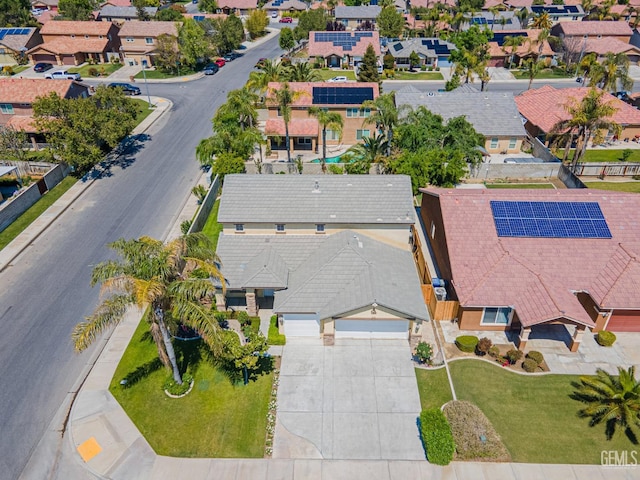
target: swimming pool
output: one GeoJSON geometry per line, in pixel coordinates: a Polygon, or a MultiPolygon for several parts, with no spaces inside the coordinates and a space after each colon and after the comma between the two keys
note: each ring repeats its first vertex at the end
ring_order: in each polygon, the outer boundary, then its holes
{"type": "MultiPolygon", "coordinates": [[[[337,156],[333,157],[328,157],[325,162],[328,164],[341,163],[341,156],[337,156]]],[[[321,159],[319,158],[311,161],[311,163],[321,163],[321,159]]]]}

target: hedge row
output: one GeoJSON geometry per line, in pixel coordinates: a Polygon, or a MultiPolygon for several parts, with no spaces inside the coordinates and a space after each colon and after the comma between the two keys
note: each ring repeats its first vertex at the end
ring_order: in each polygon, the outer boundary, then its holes
{"type": "Polygon", "coordinates": [[[470,353],[474,352],[479,341],[478,337],[469,335],[465,335],[461,336],[458,336],[455,341],[456,345],[461,351],[470,353]]]}
{"type": "Polygon", "coordinates": [[[441,465],[447,465],[452,461],[455,450],[455,445],[450,425],[441,410],[437,408],[422,411],[420,418],[420,423],[422,440],[427,454],[427,458],[430,463],[441,465]]]}

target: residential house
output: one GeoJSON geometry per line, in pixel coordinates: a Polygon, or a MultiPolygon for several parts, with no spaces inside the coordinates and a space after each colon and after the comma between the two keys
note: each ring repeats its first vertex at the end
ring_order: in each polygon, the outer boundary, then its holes
{"type": "Polygon", "coordinates": [[[149,66],[154,65],[154,56],[156,52],[158,36],[166,34],[177,38],[178,34],[178,23],[174,22],[158,21],[145,22],[139,21],[125,22],[119,32],[119,36],[122,47],[121,46],[122,59],[124,64],[136,65],[145,62],[149,66]]]}
{"type": "Polygon", "coordinates": [[[265,10],[271,13],[276,12],[282,13],[292,11],[305,11],[307,8],[307,4],[299,0],[271,0],[262,7],[264,11],[265,10]]]}
{"type": "Polygon", "coordinates": [[[5,78],[0,80],[0,126],[8,126],[27,133],[34,147],[43,142],[42,136],[37,131],[33,124],[33,104],[39,97],[43,97],[55,92],[59,97],[68,99],[72,98],[85,97],[89,96],[89,87],[71,80],[64,80],[52,81],[45,79],[5,78]]]}
{"type": "Polygon", "coordinates": [[[99,63],[109,62],[113,58],[118,58],[120,43],[118,36],[118,27],[112,23],[89,21],[49,21],[39,30],[44,42],[30,49],[27,53],[32,63],[47,62],[59,65],[79,65],[90,60],[99,63]]]}
{"type": "Polygon", "coordinates": [[[217,220],[224,226],[216,248],[226,285],[226,299],[219,293],[216,300],[220,310],[227,303],[235,309],[245,307],[253,316],[262,308],[273,308],[282,332],[290,337],[323,337],[329,344],[333,338],[366,338],[407,339],[410,334],[418,336],[429,318],[421,291],[421,287],[411,250],[411,230],[415,220],[410,177],[401,175],[335,175],[315,177],[304,175],[226,175],[217,220]]]}
{"type": "Polygon", "coordinates": [[[42,42],[42,38],[36,28],[0,28],[0,65],[15,65],[20,58],[26,57],[26,52],[42,42]]]}
{"type": "Polygon", "coordinates": [[[486,28],[492,31],[511,30],[518,30],[522,28],[519,18],[515,15],[516,11],[511,10],[499,11],[495,15],[491,12],[485,11],[475,13],[466,22],[461,25],[462,30],[468,30],[471,26],[476,25],[482,28],[486,28]]]}
{"type": "MultiPolygon", "coordinates": [[[[113,22],[120,25],[127,21],[138,20],[138,9],[133,6],[121,6],[105,5],[100,10],[98,14],[98,21],[113,22]]],[[[143,10],[150,19],[154,18],[158,10],[158,7],[144,7],[143,10]]]]}
{"type": "Polygon", "coordinates": [[[247,16],[253,10],[258,8],[258,0],[217,0],[218,9],[219,13],[223,13],[227,15],[231,14],[235,14],[239,16],[247,16]]]}
{"type": "Polygon", "coordinates": [[[582,51],[586,54],[594,53],[600,62],[604,60],[608,54],[624,54],[629,60],[630,64],[637,65],[640,60],[640,48],[629,43],[624,42],[615,38],[590,38],[583,40],[582,51]]]}
{"type": "Polygon", "coordinates": [[[347,30],[358,30],[364,22],[368,22],[373,26],[375,26],[377,18],[381,11],[381,7],[377,5],[363,5],[359,6],[335,6],[335,21],[343,24],[347,30]]]}
{"type": "Polygon", "coordinates": [[[439,115],[446,121],[456,117],[463,116],[486,139],[484,147],[488,153],[517,153],[521,151],[522,145],[527,136],[512,93],[508,92],[486,92],[458,91],[430,93],[421,92],[412,87],[407,87],[396,92],[395,99],[397,107],[405,106],[414,109],[423,106],[433,113],[439,115]]]}
{"type": "Polygon", "coordinates": [[[32,10],[37,11],[49,11],[58,12],[58,6],[59,0],[36,0],[31,2],[31,6],[32,10]]]}
{"type": "MultiPolygon", "coordinates": [[[[519,112],[526,120],[525,127],[531,136],[536,137],[548,144],[553,136],[555,125],[560,121],[567,120],[571,118],[565,107],[569,101],[580,102],[588,93],[590,89],[586,87],[559,89],[547,85],[543,87],[526,91],[519,95],[515,99],[519,112]]],[[[608,119],[619,124],[622,128],[620,139],[627,141],[633,140],[640,137],[640,111],[632,106],[608,93],[604,93],[604,101],[616,108],[616,112],[608,119]]]]}
{"type": "Polygon", "coordinates": [[[525,30],[516,30],[512,31],[504,30],[498,32],[494,32],[493,37],[489,42],[489,56],[490,54],[489,66],[496,67],[509,67],[510,64],[517,66],[526,58],[535,57],[541,60],[548,58],[553,58],[555,54],[546,39],[541,41],[537,40],[541,30],[537,29],[529,29],[525,30]],[[522,42],[520,46],[514,47],[508,46],[508,37],[522,37],[522,42]]]}
{"type": "Polygon", "coordinates": [[[581,5],[533,5],[525,7],[529,14],[529,17],[532,18],[540,15],[546,13],[553,24],[569,22],[579,22],[587,15],[581,5]]]}
{"type": "Polygon", "coordinates": [[[421,215],[427,238],[441,277],[445,280],[447,298],[459,302],[456,320],[460,330],[512,330],[519,336],[519,349],[524,350],[530,335],[545,334],[545,329],[554,328],[568,329],[572,334],[570,350],[577,351],[585,330],[640,331],[640,297],[636,294],[640,273],[640,197],[634,194],[588,189],[550,190],[444,189],[422,189],[421,215]]]}
{"type": "MultiPolygon", "coordinates": [[[[308,107],[315,106],[339,113],[343,120],[342,136],[328,129],[326,135],[327,145],[353,145],[359,143],[363,138],[371,135],[376,126],[364,126],[363,121],[372,114],[370,108],[362,108],[362,103],[368,100],[375,100],[379,95],[379,87],[377,83],[352,82],[341,83],[321,82],[288,82],[289,87],[296,97],[292,105],[291,119],[288,126],[291,150],[310,150],[318,152],[322,133],[321,128],[316,119],[308,115],[308,107]]],[[[268,116],[264,129],[272,150],[285,150],[285,125],[272,93],[281,88],[281,83],[273,82],[268,85],[267,102],[268,116]]]]}
{"type": "Polygon", "coordinates": [[[355,67],[362,59],[368,46],[372,45],[378,58],[380,55],[380,44],[379,33],[376,31],[360,31],[350,32],[345,31],[341,32],[309,32],[308,54],[310,58],[322,59],[322,63],[329,67],[355,67]]]}
{"type": "Polygon", "coordinates": [[[631,38],[633,31],[627,22],[623,21],[585,21],[581,22],[564,22],[553,26],[551,30],[551,34],[562,39],[597,39],[608,38],[617,40],[628,44],[631,38]]]}
{"type": "Polygon", "coordinates": [[[386,50],[394,57],[396,67],[401,67],[405,68],[410,66],[410,56],[413,51],[420,57],[420,66],[424,65],[430,67],[445,67],[451,65],[450,58],[451,53],[456,49],[455,45],[449,42],[436,38],[413,38],[389,43],[386,50]]]}

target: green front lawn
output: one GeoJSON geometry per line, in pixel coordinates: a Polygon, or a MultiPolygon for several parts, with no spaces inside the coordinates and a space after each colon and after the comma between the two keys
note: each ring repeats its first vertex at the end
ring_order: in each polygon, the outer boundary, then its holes
{"type": "Polygon", "coordinates": [[[445,368],[431,369],[416,368],[415,371],[419,392],[421,405],[421,409],[424,410],[431,408],[439,408],[448,401],[452,400],[452,396],[445,368]]]}
{"type": "Polygon", "coordinates": [[[589,188],[605,190],[610,190],[624,192],[636,193],[640,193],[640,182],[584,182],[587,187],[589,188]]]}
{"type": "Polygon", "coordinates": [[[222,370],[211,363],[200,341],[174,341],[180,365],[188,359],[188,369],[193,376],[195,383],[193,389],[186,397],[175,399],[167,397],[161,388],[169,373],[159,362],[155,345],[150,337],[148,325],[142,320],[118,366],[110,385],[110,390],[157,454],[177,457],[262,458],[264,454],[268,406],[273,380],[273,371],[262,375],[245,386],[240,383],[233,384],[222,370]],[[129,381],[127,387],[120,386],[120,381],[125,378],[129,381]]]}
{"type": "Polygon", "coordinates": [[[43,196],[34,204],[4,230],[0,234],[0,251],[20,234],[48,208],[59,198],[71,188],[77,181],[75,177],[67,176],[57,185],[43,196]]]}
{"type": "Polygon", "coordinates": [[[455,389],[459,400],[467,400],[478,406],[490,420],[510,452],[513,462],[534,463],[600,464],[602,450],[639,450],[621,432],[617,432],[611,441],[606,440],[604,426],[588,427],[588,420],[576,417],[581,404],[568,397],[574,390],[570,383],[579,380],[577,375],[564,375],[525,376],[510,372],[488,363],[475,360],[462,360],[449,363],[455,389]]]}
{"type": "Polygon", "coordinates": [[[136,121],[138,126],[155,108],[149,106],[148,100],[136,99],[130,98],[129,100],[135,103],[136,107],[136,121]]]}
{"type": "Polygon", "coordinates": [[[549,183],[486,183],[485,186],[489,189],[552,189],[555,187],[549,183]]]}
{"type": "MultiPolygon", "coordinates": [[[[602,162],[622,162],[622,154],[624,149],[615,150],[607,149],[587,149],[581,162],[593,162],[597,163],[602,162]]],[[[627,162],[632,163],[636,163],[640,162],[640,149],[630,149],[632,152],[627,162]]],[[[573,150],[569,155],[569,159],[573,158],[573,150]]]]}
{"type": "MultiPolygon", "coordinates": [[[[542,70],[535,78],[536,80],[545,79],[571,78],[575,76],[572,73],[568,73],[560,68],[548,68],[542,70]]],[[[516,79],[524,79],[528,80],[529,78],[528,74],[524,71],[520,70],[515,70],[511,72],[516,79]]]]}
{"type": "Polygon", "coordinates": [[[71,73],[80,73],[82,78],[91,78],[96,76],[90,74],[89,71],[91,68],[97,70],[99,76],[105,77],[110,75],[122,67],[122,63],[107,63],[103,64],[99,64],[93,65],[86,64],[80,67],[74,67],[67,70],[71,73]]]}
{"type": "Polygon", "coordinates": [[[185,76],[192,75],[197,71],[183,67],[178,71],[173,72],[169,73],[166,73],[157,69],[153,70],[149,70],[141,71],[135,75],[134,79],[144,79],[145,74],[147,79],[167,79],[185,76]]]}
{"type": "Polygon", "coordinates": [[[356,79],[354,72],[351,70],[337,70],[313,69],[319,76],[321,80],[328,80],[338,76],[345,76],[348,80],[355,81],[356,79]]]}
{"type": "Polygon", "coordinates": [[[404,72],[396,71],[393,78],[389,78],[395,80],[413,81],[424,80],[432,80],[434,81],[443,80],[443,75],[439,72],[421,72],[423,71],[413,73],[409,72],[404,72]]]}
{"type": "Polygon", "coordinates": [[[219,207],[219,200],[216,200],[211,211],[207,220],[203,228],[202,232],[210,238],[213,242],[216,247],[217,243],[220,233],[222,232],[223,226],[222,224],[218,223],[217,219],[219,207]]]}

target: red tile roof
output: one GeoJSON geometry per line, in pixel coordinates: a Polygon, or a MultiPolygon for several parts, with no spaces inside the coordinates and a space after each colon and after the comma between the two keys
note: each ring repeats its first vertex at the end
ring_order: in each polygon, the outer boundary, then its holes
{"type": "MultiPolygon", "coordinates": [[[[550,132],[558,121],[570,119],[569,115],[565,108],[568,101],[575,101],[580,102],[587,94],[590,89],[586,87],[559,89],[549,86],[539,88],[526,91],[514,98],[521,114],[531,123],[539,128],[544,132],[550,132]]],[[[605,93],[603,99],[608,104],[612,104],[617,110],[610,119],[621,125],[640,125],[640,110],[637,109],[608,93],[605,93]]]]}
{"type": "MultiPolygon", "coordinates": [[[[369,44],[372,44],[376,55],[380,56],[380,43],[379,34],[376,30],[372,32],[372,37],[362,37],[358,43],[352,47],[352,50],[345,51],[341,46],[334,46],[333,42],[317,42],[315,39],[315,33],[325,33],[323,32],[309,32],[308,53],[310,57],[317,56],[326,57],[333,54],[341,56],[346,55],[363,57],[369,44]]],[[[343,32],[346,33],[350,33],[354,38],[356,32],[343,32]]]]}
{"type": "Polygon", "coordinates": [[[95,36],[102,35],[106,37],[113,25],[111,22],[81,21],[55,21],[53,22],[46,22],[40,32],[43,35],[62,35],[69,36],[73,34],[76,35],[88,35],[95,36]]]}
{"type": "Polygon", "coordinates": [[[585,290],[603,308],[639,309],[640,302],[640,196],[635,194],[585,189],[547,191],[537,190],[503,190],[421,189],[426,193],[439,196],[451,267],[453,285],[462,306],[513,306],[524,327],[562,317],[568,318],[588,326],[593,326],[593,322],[572,292],[585,290]],[[598,202],[612,234],[612,239],[509,238],[497,236],[489,200],[598,202]]]}
{"type": "MultiPolygon", "coordinates": [[[[319,130],[319,125],[316,119],[311,118],[309,119],[292,119],[289,123],[289,135],[293,136],[317,137],[319,130]]],[[[278,118],[276,119],[269,119],[266,121],[265,130],[265,135],[276,135],[284,138],[285,134],[285,127],[283,119],[278,118]]]]}
{"type": "Polygon", "coordinates": [[[49,10],[42,13],[42,14],[37,17],[37,21],[41,24],[43,24],[47,23],[53,19],[54,17],[58,16],[58,15],[57,11],[51,11],[49,10]]]}
{"type": "MultiPolygon", "coordinates": [[[[553,56],[554,52],[550,46],[547,40],[543,40],[541,52],[539,49],[538,36],[541,31],[540,29],[529,29],[525,30],[501,30],[500,35],[504,34],[505,36],[523,33],[523,31],[526,35],[521,46],[517,47],[515,52],[519,57],[524,57],[531,53],[539,54],[545,56],[553,56]]],[[[497,42],[489,41],[489,53],[492,58],[499,58],[511,56],[512,47],[500,47],[497,42]]]]}
{"type": "Polygon", "coordinates": [[[558,27],[565,36],[578,36],[589,35],[595,36],[599,35],[606,36],[626,36],[630,37],[633,33],[631,28],[627,22],[623,21],[570,21],[568,22],[560,22],[558,27]]]}
{"type": "MultiPolygon", "coordinates": [[[[147,22],[139,21],[126,21],[117,35],[122,38],[129,36],[130,37],[156,37],[162,34],[167,34],[175,36],[178,36],[177,22],[157,21],[151,21],[147,22]]],[[[123,44],[125,51],[127,48],[126,44],[123,44]]]]}
{"type": "Polygon", "coordinates": [[[110,5],[124,7],[130,6],[132,5],[131,0],[106,0],[102,5],[102,6],[106,5],[110,5]]]}
{"type": "Polygon", "coordinates": [[[16,130],[20,131],[21,130],[27,133],[33,133],[37,132],[37,128],[35,126],[33,122],[34,120],[32,116],[27,116],[13,115],[6,124],[16,130]]]}
{"type": "Polygon", "coordinates": [[[217,2],[218,8],[245,9],[257,9],[258,0],[218,0],[217,2]]]}
{"type": "Polygon", "coordinates": [[[37,97],[45,96],[52,92],[57,93],[60,97],[65,98],[71,89],[74,82],[71,80],[58,80],[15,78],[0,79],[0,103],[33,103],[37,97]]]}
{"type": "Polygon", "coordinates": [[[588,53],[595,53],[600,56],[609,53],[630,53],[636,55],[640,55],[640,49],[626,42],[624,42],[614,37],[607,37],[605,38],[588,38],[585,43],[584,51],[588,53]]]}
{"type": "MultiPolygon", "coordinates": [[[[377,83],[373,82],[343,82],[339,83],[325,82],[288,82],[290,90],[298,93],[291,106],[306,107],[319,104],[313,104],[313,87],[327,87],[354,88],[371,87],[373,90],[373,99],[375,100],[379,95],[379,87],[377,83]]],[[[281,83],[277,82],[269,82],[268,87],[267,102],[270,106],[274,106],[273,97],[273,92],[281,88],[281,83]]],[[[359,104],[344,104],[342,105],[332,105],[335,107],[340,107],[352,105],[361,105],[359,104]]]]}
{"type": "Polygon", "coordinates": [[[36,46],[29,50],[28,53],[32,53],[41,50],[57,54],[93,53],[100,53],[105,51],[109,40],[106,37],[102,39],[94,38],[87,39],[81,38],[73,38],[59,37],[36,46]]]}

